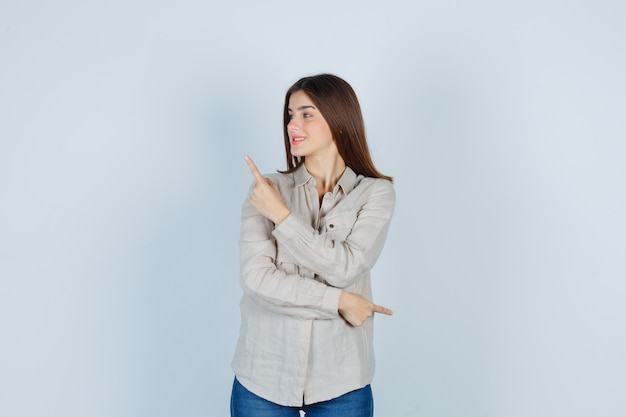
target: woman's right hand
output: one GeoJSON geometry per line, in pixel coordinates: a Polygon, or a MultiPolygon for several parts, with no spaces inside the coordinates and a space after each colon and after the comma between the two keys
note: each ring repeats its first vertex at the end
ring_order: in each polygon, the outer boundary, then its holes
{"type": "Polygon", "coordinates": [[[245,159],[256,182],[252,193],[250,197],[250,204],[260,212],[264,216],[272,221],[276,225],[280,224],[283,220],[289,216],[291,212],[284,202],[277,185],[268,178],[263,177],[251,158],[246,155],[245,159]]]}
{"type": "Polygon", "coordinates": [[[357,327],[365,323],[365,321],[375,313],[380,313],[388,315],[393,315],[393,311],[387,308],[375,304],[357,294],[345,291],[342,291],[339,301],[339,314],[351,325],[357,327]]]}

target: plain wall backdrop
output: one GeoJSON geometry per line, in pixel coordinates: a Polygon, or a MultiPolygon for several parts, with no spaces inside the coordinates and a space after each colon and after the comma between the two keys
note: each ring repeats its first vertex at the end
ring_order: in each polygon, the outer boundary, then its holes
{"type": "Polygon", "coordinates": [[[119,417],[228,416],[231,377],[230,363],[239,327],[238,241],[240,209],[252,179],[242,156],[248,152],[264,173],[284,168],[281,122],[284,91],[300,77],[326,71],[350,81],[360,98],[374,160],[381,171],[396,178],[397,207],[388,242],[373,274],[375,301],[396,310],[395,317],[376,317],[377,374],[373,384],[377,417],[533,417],[626,415],[626,76],[626,3],[617,0],[445,1],[179,1],[1,1],[0,6],[0,415],[8,417],[61,416],[119,417]]]}

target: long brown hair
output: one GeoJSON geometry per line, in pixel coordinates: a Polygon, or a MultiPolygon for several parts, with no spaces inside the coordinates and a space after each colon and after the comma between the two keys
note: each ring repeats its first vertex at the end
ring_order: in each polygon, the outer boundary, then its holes
{"type": "Polygon", "coordinates": [[[296,157],[291,154],[291,149],[287,126],[290,120],[288,109],[291,95],[302,90],[313,102],[328,124],[340,155],[346,164],[356,173],[369,177],[380,178],[393,181],[392,177],[380,173],[373,164],[366,139],[364,123],[358,99],[352,87],[344,80],[332,74],[321,74],[302,78],[290,87],[286,94],[284,108],[284,120],[283,127],[287,166],[285,173],[290,173],[296,170],[304,161],[305,157],[296,157]]]}

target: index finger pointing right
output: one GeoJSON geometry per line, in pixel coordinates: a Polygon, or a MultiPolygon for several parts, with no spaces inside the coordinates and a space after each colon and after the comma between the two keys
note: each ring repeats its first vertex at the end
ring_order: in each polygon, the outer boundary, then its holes
{"type": "Polygon", "coordinates": [[[393,315],[393,311],[385,307],[377,305],[374,305],[373,310],[373,311],[377,313],[381,313],[387,315],[393,315]]]}
{"type": "Polygon", "coordinates": [[[247,155],[245,155],[246,164],[247,163],[252,174],[258,183],[259,182],[263,182],[264,180],[260,172],[251,158],[247,155]]]}

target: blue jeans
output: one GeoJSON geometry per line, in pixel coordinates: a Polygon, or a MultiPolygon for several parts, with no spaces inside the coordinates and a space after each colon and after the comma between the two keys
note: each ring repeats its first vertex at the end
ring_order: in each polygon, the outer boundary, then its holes
{"type": "Polygon", "coordinates": [[[304,411],[307,417],[373,417],[373,399],[370,384],[364,387],[330,400],[300,407],[291,407],[279,405],[264,399],[250,392],[235,378],[231,398],[231,417],[300,417],[300,410],[304,411]]]}

